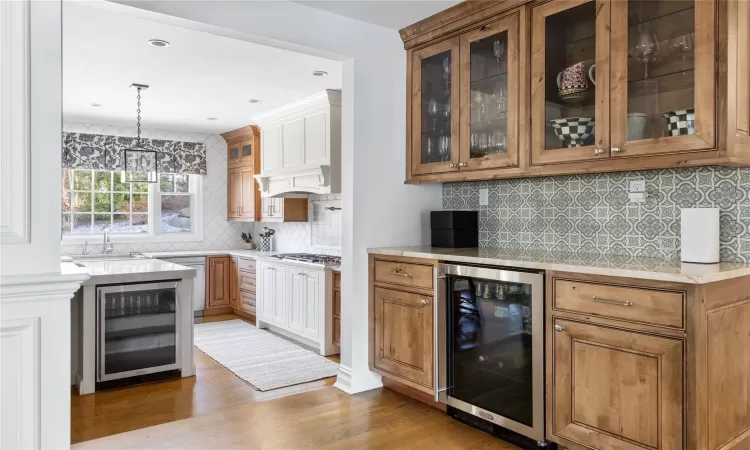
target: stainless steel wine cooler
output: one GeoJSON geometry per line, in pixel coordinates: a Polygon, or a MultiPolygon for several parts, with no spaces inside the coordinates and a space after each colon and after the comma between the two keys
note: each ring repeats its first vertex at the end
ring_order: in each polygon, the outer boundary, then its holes
{"type": "Polygon", "coordinates": [[[544,439],[544,373],[543,288],[544,278],[542,273],[448,264],[441,264],[437,270],[435,316],[434,320],[436,400],[542,443],[544,439]]]}
{"type": "Polygon", "coordinates": [[[179,304],[177,296],[177,281],[166,282],[109,286],[97,287],[97,381],[101,382],[173,370],[180,368],[179,338],[180,334],[178,316],[179,304]]]}

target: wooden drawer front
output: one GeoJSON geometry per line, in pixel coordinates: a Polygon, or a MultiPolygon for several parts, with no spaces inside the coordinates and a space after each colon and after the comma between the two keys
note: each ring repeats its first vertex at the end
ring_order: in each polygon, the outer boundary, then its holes
{"type": "Polygon", "coordinates": [[[341,274],[338,272],[333,272],[333,280],[334,288],[336,289],[340,289],[341,287],[341,274]]]}
{"type": "Polygon", "coordinates": [[[242,270],[255,273],[256,271],[256,263],[254,259],[239,258],[238,262],[238,266],[239,270],[242,270]]]}
{"type": "Polygon", "coordinates": [[[341,341],[340,340],[340,333],[341,329],[340,320],[339,318],[334,317],[333,322],[333,329],[332,342],[337,345],[340,345],[341,341]]]}
{"type": "Polygon", "coordinates": [[[256,288],[256,274],[247,272],[239,271],[239,286],[240,290],[247,290],[255,292],[256,288]]]}
{"type": "Polygon", "coordinates": [[[250,293],[242,291],[240,293],[240,305],[241,309],[249,313],[255,314],[256,306],[256,297],[254,293],[250,293]]]}
{"type": "Polygon", "coordinates": [[[631,321],[678,328],[683,328],[684,292],[664,291],[631,287],[600,284],[570,280],[556,279],[554,285],[554,309],[565,310],[631,321]]]}
{"type": "Polygon", "coordinates": [[[433,266],[399,262],[392,261],[376,260],[374,269],[376,282],[380,282],[425,289],[433,289],[433,266]]]}

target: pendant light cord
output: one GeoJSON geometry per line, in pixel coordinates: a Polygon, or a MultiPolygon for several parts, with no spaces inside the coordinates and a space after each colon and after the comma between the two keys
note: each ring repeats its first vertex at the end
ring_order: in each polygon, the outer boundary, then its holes
{"type": "Polygon", "coordinates": [[[136,146],[140,148],[141,132],[141,127],[140,129],[141,123],[140,124],[141,116],[141,87],[137,87],[137,137],[136,146]]]}

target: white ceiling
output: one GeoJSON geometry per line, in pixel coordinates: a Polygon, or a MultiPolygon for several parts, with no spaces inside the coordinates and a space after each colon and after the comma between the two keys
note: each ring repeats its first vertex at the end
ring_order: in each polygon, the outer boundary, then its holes
{"type": "Polygon", "coordinates": [[[396,30],[403,28],[461,2],[456,0],[295,0],[295,2],[337,14],[343,16],[396,30]]]}
{"type": "Polygon", "coordinates": [[[131,83],[149,84],[150,88],[142,94],[142,124],[144,128],[216,133],[228,131],[253,123],[251,118],[279,106],[326,89],[340,89],[342,81],[340,62],[145,20],[73,2],[65,1],[63,13],[63,112],[65,120],[135,125],[136,91],[128,88],[131,83]],[[158,49],[148,44],[148,39],[168,40],[172,46],[158,49]],[[311,76],[313,70],[325,70],[330,75],[323,77],[311,76]],[[250,104],[249,98],[261,99],[262,103],[250,104]],[[90,103],[100,103],[102,107],[94,108],[90,103]],[[208,121],[207,117],[217,117],[216,121],[208,121]]]}

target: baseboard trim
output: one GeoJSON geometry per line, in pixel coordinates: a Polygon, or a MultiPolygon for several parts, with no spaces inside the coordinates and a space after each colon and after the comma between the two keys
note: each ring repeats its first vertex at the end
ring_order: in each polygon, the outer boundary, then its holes
{"type": "Polygon", "coordinates": [[[209,316],[229,314],[231,314],[234,312],[234,308],[230,306],[225,306],[227,307],[222,307],[208,308],[203,311],[203,315],[204,317],[209,316]]]}
{"type": "Polygon", "coordinates": [[[351,387],[351,369],[343,364],[339,364],[337,379],[333,386],[352,396],[353,393],[351,387]]]}
{"type": "Polygon", "coordinates": [[[399,382],[386,377],[382,378],[383,387],[394,391],[430,406],[445,412],[447,411],[447,405],[434,400],[434,397],[429,394],[402,383],[399,382]]]}

